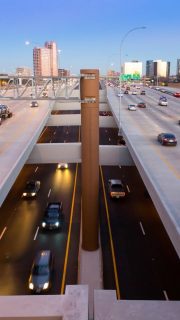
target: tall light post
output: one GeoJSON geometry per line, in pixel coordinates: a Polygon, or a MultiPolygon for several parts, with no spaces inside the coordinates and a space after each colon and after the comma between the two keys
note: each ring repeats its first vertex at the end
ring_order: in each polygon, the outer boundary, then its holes
{"type": "Polygon", "coordinates": [[[121,91],[122,81],[121,77],[122,75],[121,70],[122,54],[122,50],[123,44],[128,35],[132,32],[136,30],[142,29],[146,29],[146,27],[144,26],[140,26],[142,27],[137,27],[133,28],[126,32],[122,39],[121,38],[120,47],[120,67],[119,82],[120,80],[119,89],[120,87],[119,92],[119,130],[118,134],[120,137],[121,133],[121,125],[120,112],[122,100],[122,89],[121,91]]]}

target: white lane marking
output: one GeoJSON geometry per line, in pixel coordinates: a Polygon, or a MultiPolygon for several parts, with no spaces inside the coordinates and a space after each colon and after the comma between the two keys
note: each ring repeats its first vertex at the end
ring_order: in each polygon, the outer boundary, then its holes
{"type": "Polygon", "coordinates": [[[48,199],[51,193],[51,188],[48,193],[48,199]]]}
{"type": "Polygon", "coordinates": [[[38,169],[38,165],[35,170],[36,173],[38,169]]]}
{"type": "Polygon", "coordinates": [[[139,222],[143,235],[145,235],[145,232],[143,226],[141,222],[139,222]]]}
{"type": "Polygon", "coordinates": [[[119,164],[119,168],[121,169],[122,168],[119,164]]]}
{"type": "Polygon", "coordinates": [[[164,295],[166,300],[169,300],[167,293],[164,289],[163,292],[164,295]]]}
{"type": "Polygon", "coordinates": [[[56,132],[55,130],[53,134],[54,134],[55,136],[56,132]]]}
{"type": "Polygon", "coordinates": [[[51,139],[49,143],[53,142],[52,141],[51,139]]]}
{"type": "Polygon", "coordinates": [[[39,228],[39,226],[38,226],[33,240],[36,240],[38,234],[39,228]]]}
{"type": "Polygon", "coordinates": [[[1,240],[7,228],[8,227],[4,227],[4,228],[0,236],[0,240],[1,240]]]}
{"type": "Polygon", "coordinates": [[[130,194],[130,189],[128,185],[126,185],[128,191],[130,194]]]}

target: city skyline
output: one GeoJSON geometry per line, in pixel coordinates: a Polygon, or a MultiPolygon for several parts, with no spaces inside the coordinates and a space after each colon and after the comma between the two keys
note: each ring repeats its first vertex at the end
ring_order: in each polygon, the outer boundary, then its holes
{"type": "Polygon", "coordinates": [[[0,68],[0,72],[13,72],[17,67],[26,66],[33,69],[33,62],[32,53],[35,46],[42,47],[45,41],[56,41],[59,51],[59,67],[66,69],[71,70],[71,73],[79,74],[81,68],[96,68],[100,69],[100,73],[105,74],[112,65],[116,71],[120,66],[119,53],[121,40],[128,31],[136,27],[146,26],[146,30],[135,30],[128,36],[123,44],[122,57],[122,62],[136,60],[143,62],[143,74],[145,74],[146,61],[151,59],[154,60],[162,59],[171,63],[171,75],[176,74],[177,60],[180,56],[180,45],[177,40],[177,36],[180,27],[179,16],[180,3],[176,0],[172,0],[171,6],[161,0],[157,2],[152,0],[151,3],[140,0],[135,2],[128,0],[122,4],[117,0],[91,0],[91,2],[79,0],[75,1],[71,0],[67,2],[64,0],[52,0],[50,4],[47,0],[37,2],[33,0],[29,3],[24,3],[19,0],[15,0],[11,3],[4,0],[1,1],[1,9],[3,13],[0,24],[3,31],[1,35],[0,68]]]}

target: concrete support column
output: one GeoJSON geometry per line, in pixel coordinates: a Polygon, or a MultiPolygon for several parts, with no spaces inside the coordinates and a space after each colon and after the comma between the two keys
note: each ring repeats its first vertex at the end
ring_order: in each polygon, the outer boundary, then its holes
{"type": "Polygon", "coordinates": [[[80,70],[82,76],[80,82],[80,90],[81,100],[85,100],[81,104],[81,130],[82,152],[82,249],[89,251],[97,250],[99,246],[98,238],[99,224],[98,216],[99,206],[98,198],[99,192],[99,71],[91,69],[80,70]]]}

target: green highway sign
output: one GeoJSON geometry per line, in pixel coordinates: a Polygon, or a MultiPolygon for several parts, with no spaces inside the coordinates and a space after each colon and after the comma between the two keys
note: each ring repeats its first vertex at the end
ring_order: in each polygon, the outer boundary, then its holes
{"type": "Polygon", "coordinates": [[[122,81],[135,80],[140,80],[140,74],[137,72],[133,74],[121,74],[119,78],[120,80],[120,77],[122,81]]]}

